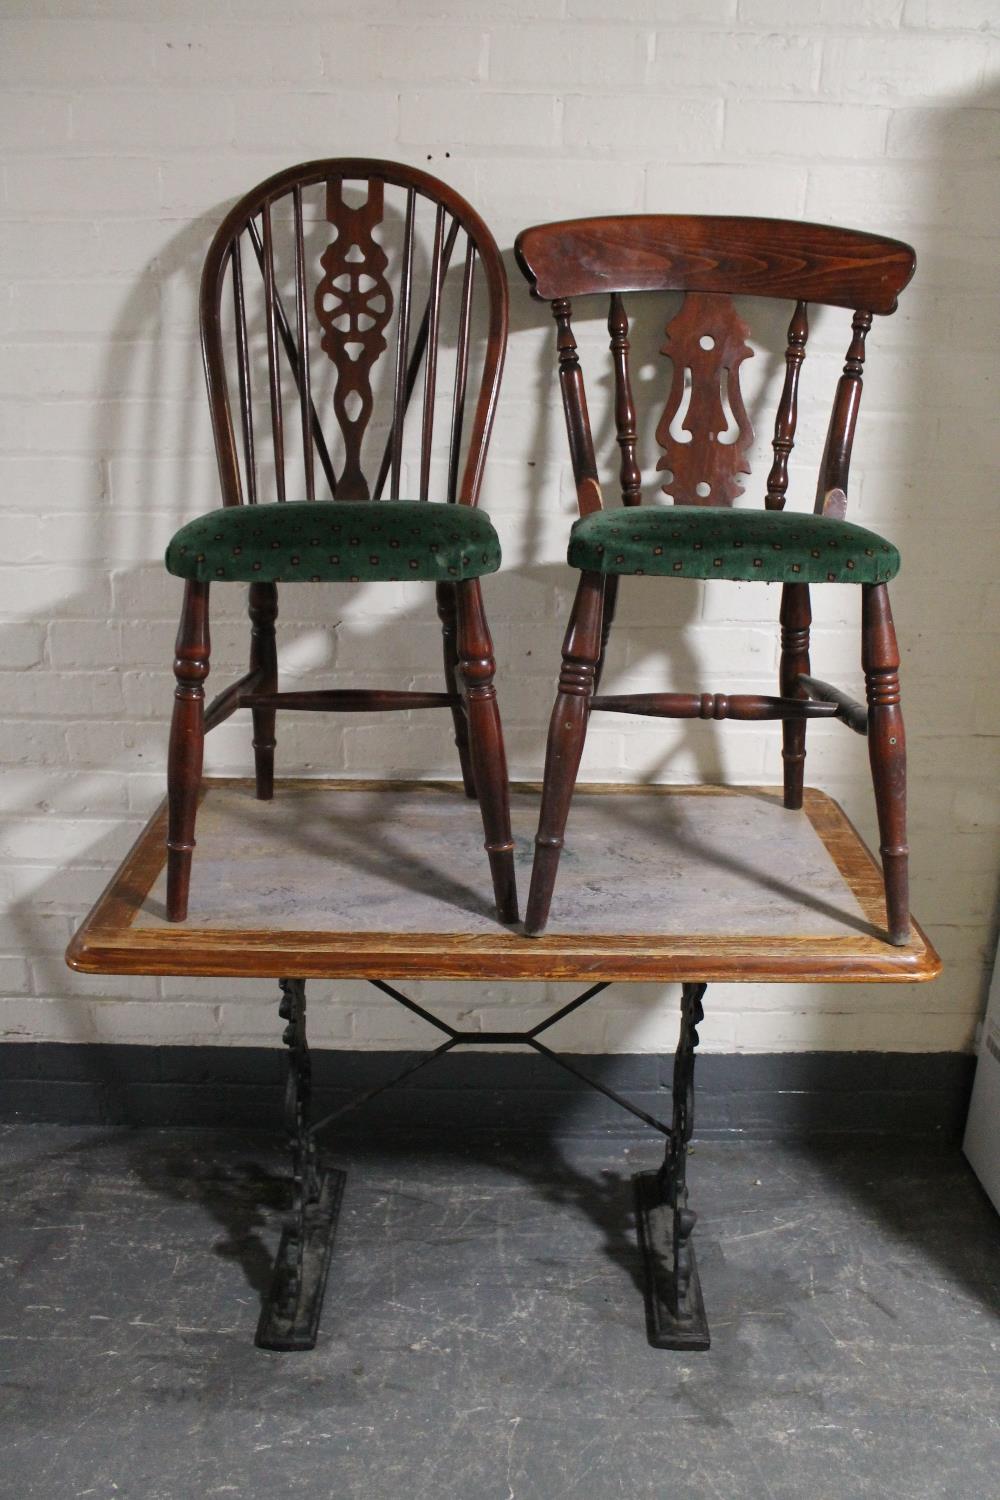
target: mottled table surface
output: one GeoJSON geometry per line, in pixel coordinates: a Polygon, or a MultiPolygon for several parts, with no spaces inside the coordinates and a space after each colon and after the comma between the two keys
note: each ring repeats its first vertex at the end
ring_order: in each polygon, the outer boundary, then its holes
{"type": "MultiPolygon", "coordinates": [[[[835,802],[808,790],[803,812],[788,812],[777,789],[705,787],[581,788],[575,797],[548,932],[535,940],[496,922],[478,807],[451,784],[296,781],[279,784],[272,802],[257,802],[250,781],[208,781],[198,816],[189,916],[183,925],[165,922],[164,810],[157,813],[70,947],[70,964],[94,972],[206,973],[382,976],[567,978],[908,979],[932,977],[938,960],[918,930],[907,948],[892,948],[884,938],[880,875],[873,859],[835,802]]],[[[518,788],[511,797],[520,893],[526,895],[538,805],[537,788],[518,788]]]]}

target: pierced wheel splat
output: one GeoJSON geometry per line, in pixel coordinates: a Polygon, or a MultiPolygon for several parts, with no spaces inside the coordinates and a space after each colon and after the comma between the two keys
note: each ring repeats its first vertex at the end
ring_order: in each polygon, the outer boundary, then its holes
{"type": "Polygon", "coordinates": [[[369,195],[365,204],[353,209],[343,199],[343,178],[328,181],[326,219],[338,230],[336,237],[319,258],[325,274],[315,289],[315,312],[324,334],[320,345],[336,367],[337,375],[333,404],[345,443],[344,470],[337,483],[337,498],[348,500],[370,499],[370,490],[360,465],[361,446],[373,409],[371,370],[387,346],[385,332],[393,310],[392,290],[385,276],[389,258],[372,233],[383,217],[384,185],[377,177],[368,181],[369,195]]]}

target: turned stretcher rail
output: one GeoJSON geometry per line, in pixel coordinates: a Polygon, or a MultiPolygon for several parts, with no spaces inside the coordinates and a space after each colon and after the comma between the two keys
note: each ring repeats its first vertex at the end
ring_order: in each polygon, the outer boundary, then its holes
{"type": "Polygon", "coordinates": [[[359,689],[355,690],[321,690],[262,693],[249,692],[240,695],[238,706],[256,708],[281,708],[308,711],[378,712],[396,710],[461,706],[463,699],[456,693],[359,689]]]}
{"type": "Polygon", "coordinates": [[[717,720],[728,719],[752,721],[779,719],[800,719],[838,716],[838,708],[835,702],[761,695],[651,693],[647,694],[597,695],[591,701],[591,709],[672,718],[717,720]]]}
{"type": "Polygon", "coordinates": [[[247,695],[252,693],[264,677],[263,669],[256,668],[222,691],[212,701],[204,714],[204,728],[205,734],[226,720],[239,708],[244,706],[247,695]]]}

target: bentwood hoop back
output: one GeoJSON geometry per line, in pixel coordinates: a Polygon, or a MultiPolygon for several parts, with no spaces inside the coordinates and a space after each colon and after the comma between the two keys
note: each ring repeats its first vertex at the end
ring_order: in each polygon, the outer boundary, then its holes
{"type": "Polygon", "coordinates": [[[167,568],[186,582],[175,664],[177,684],[169,754],[168,915],[174,922],[186,918],[204,735],[241,707],[252,710],[257,798],[273,796],[276,710],[359,712],[448,708],[466,790],[480,805],[498,912],[504,922],[517,920],[504,745],[493,680],[495,667],[479,579],[500,566],[500,544],[489,518],[476,509],[504,359],[508,312],[507,280],[495,240],[466,200],[426,172],[380,159],[334,158],[291,167],[254,188],[226,215],[207,252],[200,293],[202,343],[223,507],[182,526],[167,549],[167,568]],[[433,580],[443,637],[443,692],[357,688],[279,692],[276,646],[277,584],[285,582],[395,582],[433,580]],[[248,583],[251,632],[248,673],[204,707],[204,684],[209,668],[208,589],[216,581],[248,583]]]}
{"type": "Polygon", "coordinates": [[[568,560],[582,574],[563,650],[563,664],[550,726],[541,812],[525,929],[537,935],[546,924],[590,712],[596,710],[662,717],[783,721],[784,806],[802,808],[807,719],[830,716],[867,736],[880,833],[889,940],[903,945],[909,932],[905,798],[905,749],[898,676],[899,658],[886,585],[900,566],[898,551],[887,539],[845,520],[852,448],[861,397],[866,337],[876,315],[891,315],[915,267],[914,252],[901,242],[847,229],[779,220],[711,216],[643,215],[549,223],[522,231],[515,245],[518,261],[536,297],[549,301],[556,325],[559,374],[580,516],[572,528],[568,560]],[[779,696],[670,693],[597,694],[622,575],[781,582],[781,655],[779,696]],[[853,314],[846,360],[835,386],[812,516],[784,512],[798,418],[800,373],[808,343],[810,302],[849,310],[853,314]],[[733,304],[733,296],[788,299],[792,305],[763,511],[733,506],[743,492],[753,431],[740,390],[740,366],[751,356],[750,331],[733,304]],[[661,490],[673,503],[644,506],[625,294],[683,292],[681,307],[667,324],[661,352],[670,358],[674,373],[656,435],[661,490]],[[607,295],[621,506],[606,511],[572,319],[572,299],[595,294],[607,295]],[[860,583],[866,706],[810,673],[811,583],[860,583]]]}

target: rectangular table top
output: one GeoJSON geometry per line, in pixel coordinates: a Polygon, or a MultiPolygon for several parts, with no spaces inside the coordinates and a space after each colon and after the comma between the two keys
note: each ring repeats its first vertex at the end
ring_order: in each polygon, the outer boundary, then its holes
{"type": "MultiPolygon", "coordinates": [[[[941,960],[916,926],[906,947],[892,947],[884,936],[885,914],[879,866],[835,802],[808,788],[802,813],[784,810],[778,788],[698,786],[580,786],[574,799],[549,928],[539,939],[500,925],[495,917],[478,807],[454,783],[297,780],[278,783],[273,801],[257,802],[250,780],[206,780],[198,817],[189,916],[183,925],[164,920],[166,805],[158,809],[68,947],[70,967],[96,973],[297,977],[571,980],[913,981],[934,978],[941,960]]],[[[539,788],[518,785],[511,794],[521,901],[527,896],[539,788]]]]}

